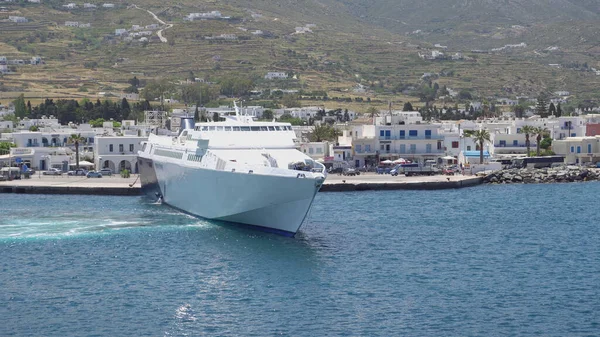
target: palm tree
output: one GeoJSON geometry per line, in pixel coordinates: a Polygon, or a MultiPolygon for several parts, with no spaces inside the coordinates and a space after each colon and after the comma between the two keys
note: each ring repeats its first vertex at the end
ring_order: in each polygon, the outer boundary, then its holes
{"type": "Polygon", "coordinates": [[[530,154],[530,134],[535,134],[536,128],[532,126],[528,125],[526,125],[521,128],[521,133],[524,133],[526,138],[527,155],[529,158],[530,154]]]}
{"type": "Polygon", "coordinates": [[[490,134],[487,130],[483,129],[468,133],[470,137],[474,139],[478,144],[479,142],[480,158],[480,164],[483,164],[484,160],[483,150],[485,142],[490,142],[490,134]]]}
{"type": "Polygon", "coordinates": [[[535,131],[533,133],[537,135],[536,138],[537,143],[536,146],[536,155],[539,156],[540,156],[540,148],[541,142],[543,135],[547,133],[548,130],[546,128],[540,127],[535,127],[533,131],[535,131]]]}
{"type": "Polygon", "coordinates": [[[80,134],[73,134],[69,137],[68,142],[69,144],[73,144],[75,145],[76,159],[76,170],[80,169],[79,168],[79,144],[81,143],[85,143],[85,139],[83,136],[82,138],[80,134]]]}
{"type": "Polygon", "coordinates": [[[328,125],[323,124],[314,126],[312,132],[307,136],[311,142],[334,141],[335,141],[340,134],[336,129],[328,125]]]}

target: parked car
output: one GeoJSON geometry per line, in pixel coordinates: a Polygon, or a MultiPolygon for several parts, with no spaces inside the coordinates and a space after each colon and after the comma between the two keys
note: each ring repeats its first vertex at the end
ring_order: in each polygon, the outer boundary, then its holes
{"type": "Polygon", "coordinates": [[[76,170],[68,171],[67,175],[72,176],[85,176],[87,175],[87,171],[83,169],[80,169],[76,170]]]}
{"type": "Polygon", "coordinates": [[[62,171],[58,169],[54,168],[51,168],[46,171],[43,171],[42,175],[62,175],[62,171]]]}
{"type": "Polygon", "coordinates": [[[86,175],[87,178],[102,178],[102,174],[100,172],[94,171],[88,171],[86,175]]]}
{"type": "Polygon", "coordinates": [[[104,176],[111,176],[112,174],[112,170],[108,169],[101,169],[99,172],[104,176]]]}
{"type": "Polygon", "coordinates": [[[27,169],[23,172],[26,174],[31,175],[35,174],[35,170],[30,168],[27,169]]]}
{"type": "Polygon", "coordinates": [[[347,168],[343,170],[342,175],[347,176],[354,176],[359,174],[359,173],[356,169],[352,168],[347,168]]]}
{"type": "Polygon", "coordinates": [[[341,174],[343,173],[343,169],[342,167],[339,167],[335,168],[329,168],[328,171],[329,174],[341,174]]]}

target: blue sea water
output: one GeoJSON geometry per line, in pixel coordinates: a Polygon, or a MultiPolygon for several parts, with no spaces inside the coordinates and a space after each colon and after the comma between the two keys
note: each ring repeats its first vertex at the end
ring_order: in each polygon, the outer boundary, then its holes
{"type": "Polygon", "coordinates": [[[26,195],[0,194],[0,336],[409,336],[596,336],[600,334],[600,215],[598,211],[599,183],[483,186],[461,190],[319,193],[302,232],[292,239],[194,218],[138,197],[26,195]]]}

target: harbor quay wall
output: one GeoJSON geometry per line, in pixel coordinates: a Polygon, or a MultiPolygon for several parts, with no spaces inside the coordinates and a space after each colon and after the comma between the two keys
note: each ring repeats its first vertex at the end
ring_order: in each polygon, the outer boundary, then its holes
{"type": "Polygon", "coordinates": [[[456,181],[447,181],[447,180],[416,182],[388,182],[382,183],[376,182],[358,183],[346,182],[326,183],[321,187],[320,192],[335,192],[358,191],[398,190],[430,190],[453,189],[469,187],[479,185],[483,183],[483,178],[479,177],[473,177],[456,181]]]}
{"type": "Polygon", "coordinates": [[[73,186],[16,186],[0,186],[0,193],[36,194],[54,194],[77,195],[102,195],[125,196],[133,196],[140,195],[141,191],[140,187],[117,187],[113,186],[107,187],[95,187],[73,186]]]}
{"type": "MultiPolygon", "coordinates": [[[[0,193],[39,194],[105,195],[128,196],[141,195],[141,187],[138,181],[134,179],[110,178],[95,179],[62,178],[42,177],[38,179],[25,179],[0,182],[0,193]]],[[[389,190],[430,190],[463,188],[483,184],[483,178],[471,176],[454,176],[450,177],[444,176],[420,177],[392,177],[388,175],[362,175],[354,177],[329,176],[319,191],[324,192],[366,191],[389,190]]]]}

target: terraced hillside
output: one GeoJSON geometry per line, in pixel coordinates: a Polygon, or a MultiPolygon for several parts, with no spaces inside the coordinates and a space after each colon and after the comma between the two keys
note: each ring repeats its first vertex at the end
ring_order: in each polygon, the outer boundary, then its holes
{"type": "MultiPolygon", "coordinates": [[[[135,75],[144,78],[164,77],[179,81],[192,75],[214,81],[228,74],[254,77],[258,83],[267,71],[292,72],[300,77],[294,84],[303,89],[330,91],[339,96],[350,95],[352,86],[361,83],[377,90],[375,95],[390,99],[397,96],[392,89],[421,85],[423,73],[433,73],[435,82],[459,90],[467,87],[480,96],[535,95],[544,90],[567,90],[588,98],[596,95],[600,86],[599,76],[589,72],[551,68],[548,63],[564,63],[566,59],[600,67],[594,56],[598,48],[590,37],[578,42],[573,39],[558,40],[554,32],[562,26],[542,25],[534,29],[513,27],[505,33],[494,32],[490,46],[498,46],[527,39],[539,39],[542,46],[560,42],[560,47],[551,51],[533,47],[517,52],[509,50],[486,54],[473,53],[457,45],[447,46],[446,53],[462,52],[467,60],[423,60],[418,55],[430,53],[434,47],[430,37],[436,33],[406,35],[383,23],[376,15],[414,8],[400,0],[398,6],[390,7],[381,0],[374,1],[363,11],[357,10],[357,2],[332,0],[280,1],[193,1],[185,0],[175,3],[153,0],[116,4],[116,8],[82,8],[83,2],[75,9],[63,8],[65,2],[50,0],[40,4],[18,3],[5,5],[9,11],[0,15],[0,20],[10,14],[28,17],[29,23],[0,22],[0,54],[12,58],[28,59],[39,54],[46,64],[35,66],[18,66],[15,74],[4,74],[0,81],[3,85],[0,99],[25,91],[32,97],[75,97],[94,96],[97,91],[118,91],[128,86],[127,80],[135,75]],[[139,36],[129,41],[115,35],[115,29],[128,29],[134,33],[132,25],[147,26],[158,22],[145,10],[150,10],[172,27],[162,31],[167,43],[160,42],[155,29],[143,42],[139,36]],[[200,13],[218,10],[226,19],[216,19],[189,21],[183,19],[190,13],[200,13]],[[64,26],[67,20],[91,25],[85,28],[64,26]]],[[[586,23],[564,28],[574,34],[586,23]]],[[[461,16],[461,25],[478,24],[466,22],[461,16]]]]}

